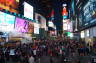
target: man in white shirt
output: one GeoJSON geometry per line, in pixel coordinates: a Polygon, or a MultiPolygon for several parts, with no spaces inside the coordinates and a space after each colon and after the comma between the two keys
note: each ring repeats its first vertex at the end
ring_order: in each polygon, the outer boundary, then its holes
{"type": "Polygon", "coordinates": [[[34,58],[30,53],[29,57],[29,61],[28,59],[29,63],[34,63],[34,58]]]}
{"type": "Polygon", "coordinates": [[[33,52],[35,60],[36,62],[36,49],[34,49],[33,52]]]}
{"type": "Polygon", "coordinates": [[[34,56],[36,56],[36,49],[34,49],[33,52],[34,56]]]}

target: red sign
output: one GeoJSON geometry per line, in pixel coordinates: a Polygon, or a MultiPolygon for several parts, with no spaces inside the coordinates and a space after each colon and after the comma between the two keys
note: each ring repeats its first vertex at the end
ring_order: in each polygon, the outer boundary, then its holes
{"type": "Polygon", "coordinates": [[[67,16],[68,13],[66,7],[63,8],[62,16],[67,16]]]}

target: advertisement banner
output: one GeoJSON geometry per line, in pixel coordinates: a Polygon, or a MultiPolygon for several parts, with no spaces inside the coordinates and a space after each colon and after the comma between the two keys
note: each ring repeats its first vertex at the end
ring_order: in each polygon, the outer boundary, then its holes
{"type": "Polygon", "coordinates": [[[2,12],[0,12],[0,31],[5,32],[12,32],[14,29],[15,20],[15,16],[10,15],[2,12]]]}
{"type": "Polygon", "coordinates": [[[15,24],[15,28],[17,32],[23,32],[21,33],[28,32],[28,21],[25,20],[17,17],[16,20],[15,24]]]}
{"type": "Polygon", "coordinates": [[[24,2],[24,17],[28,18],[33,20],[33,6],[30,5],[26,2],[24,2]]]}
{"type": "Polygon", "coordinates": [[[28,33],[33,33],[34,31],[34,23],[30,22],[29,21],[28,28],[28,33]]]}

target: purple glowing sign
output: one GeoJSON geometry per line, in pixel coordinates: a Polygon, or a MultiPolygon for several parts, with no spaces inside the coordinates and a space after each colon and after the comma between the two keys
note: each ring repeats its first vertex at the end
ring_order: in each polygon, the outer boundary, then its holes
{"type": "Polygon", "coordinates": [[[25,20],[20,18],[16,18],[15,28],[17,32],[28,32],[28,21],[25,20]]]}

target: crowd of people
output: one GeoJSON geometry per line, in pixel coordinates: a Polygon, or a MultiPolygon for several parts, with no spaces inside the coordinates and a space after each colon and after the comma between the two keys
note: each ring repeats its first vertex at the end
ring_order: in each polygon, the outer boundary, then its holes
{"type": "MultiPolygon", "coordinates": [[[[7,47],[9,46],[5,47],[1,47],[0,50],[0,63],[5,63],[9,61],[11,61],[15,63],[34,63],[44,55],[46,55],[51,57],[55,56],[53,57],[62,57],[61,62],[63,62],[65,58],[71,55],[71,56],[75,56],[76,53],[78,53],[78,55],[83,56],[87,54],[88,55],[90,51],[89,52],[89,48],[84,45],[83,42],[78,42],[74,40],[69,40],[71,41],[67,40],[60,40],[62,39],[58,40],[53,40],[47,39],[49,40],[35,40],[34,43],[26,44],[19,44],[13,47],[7,47]]],[[[80,61],[76,62],[79,63],[79,62],[80,61]]],[[[52,63],[52,61],[50,62],[52,63]]]]}

